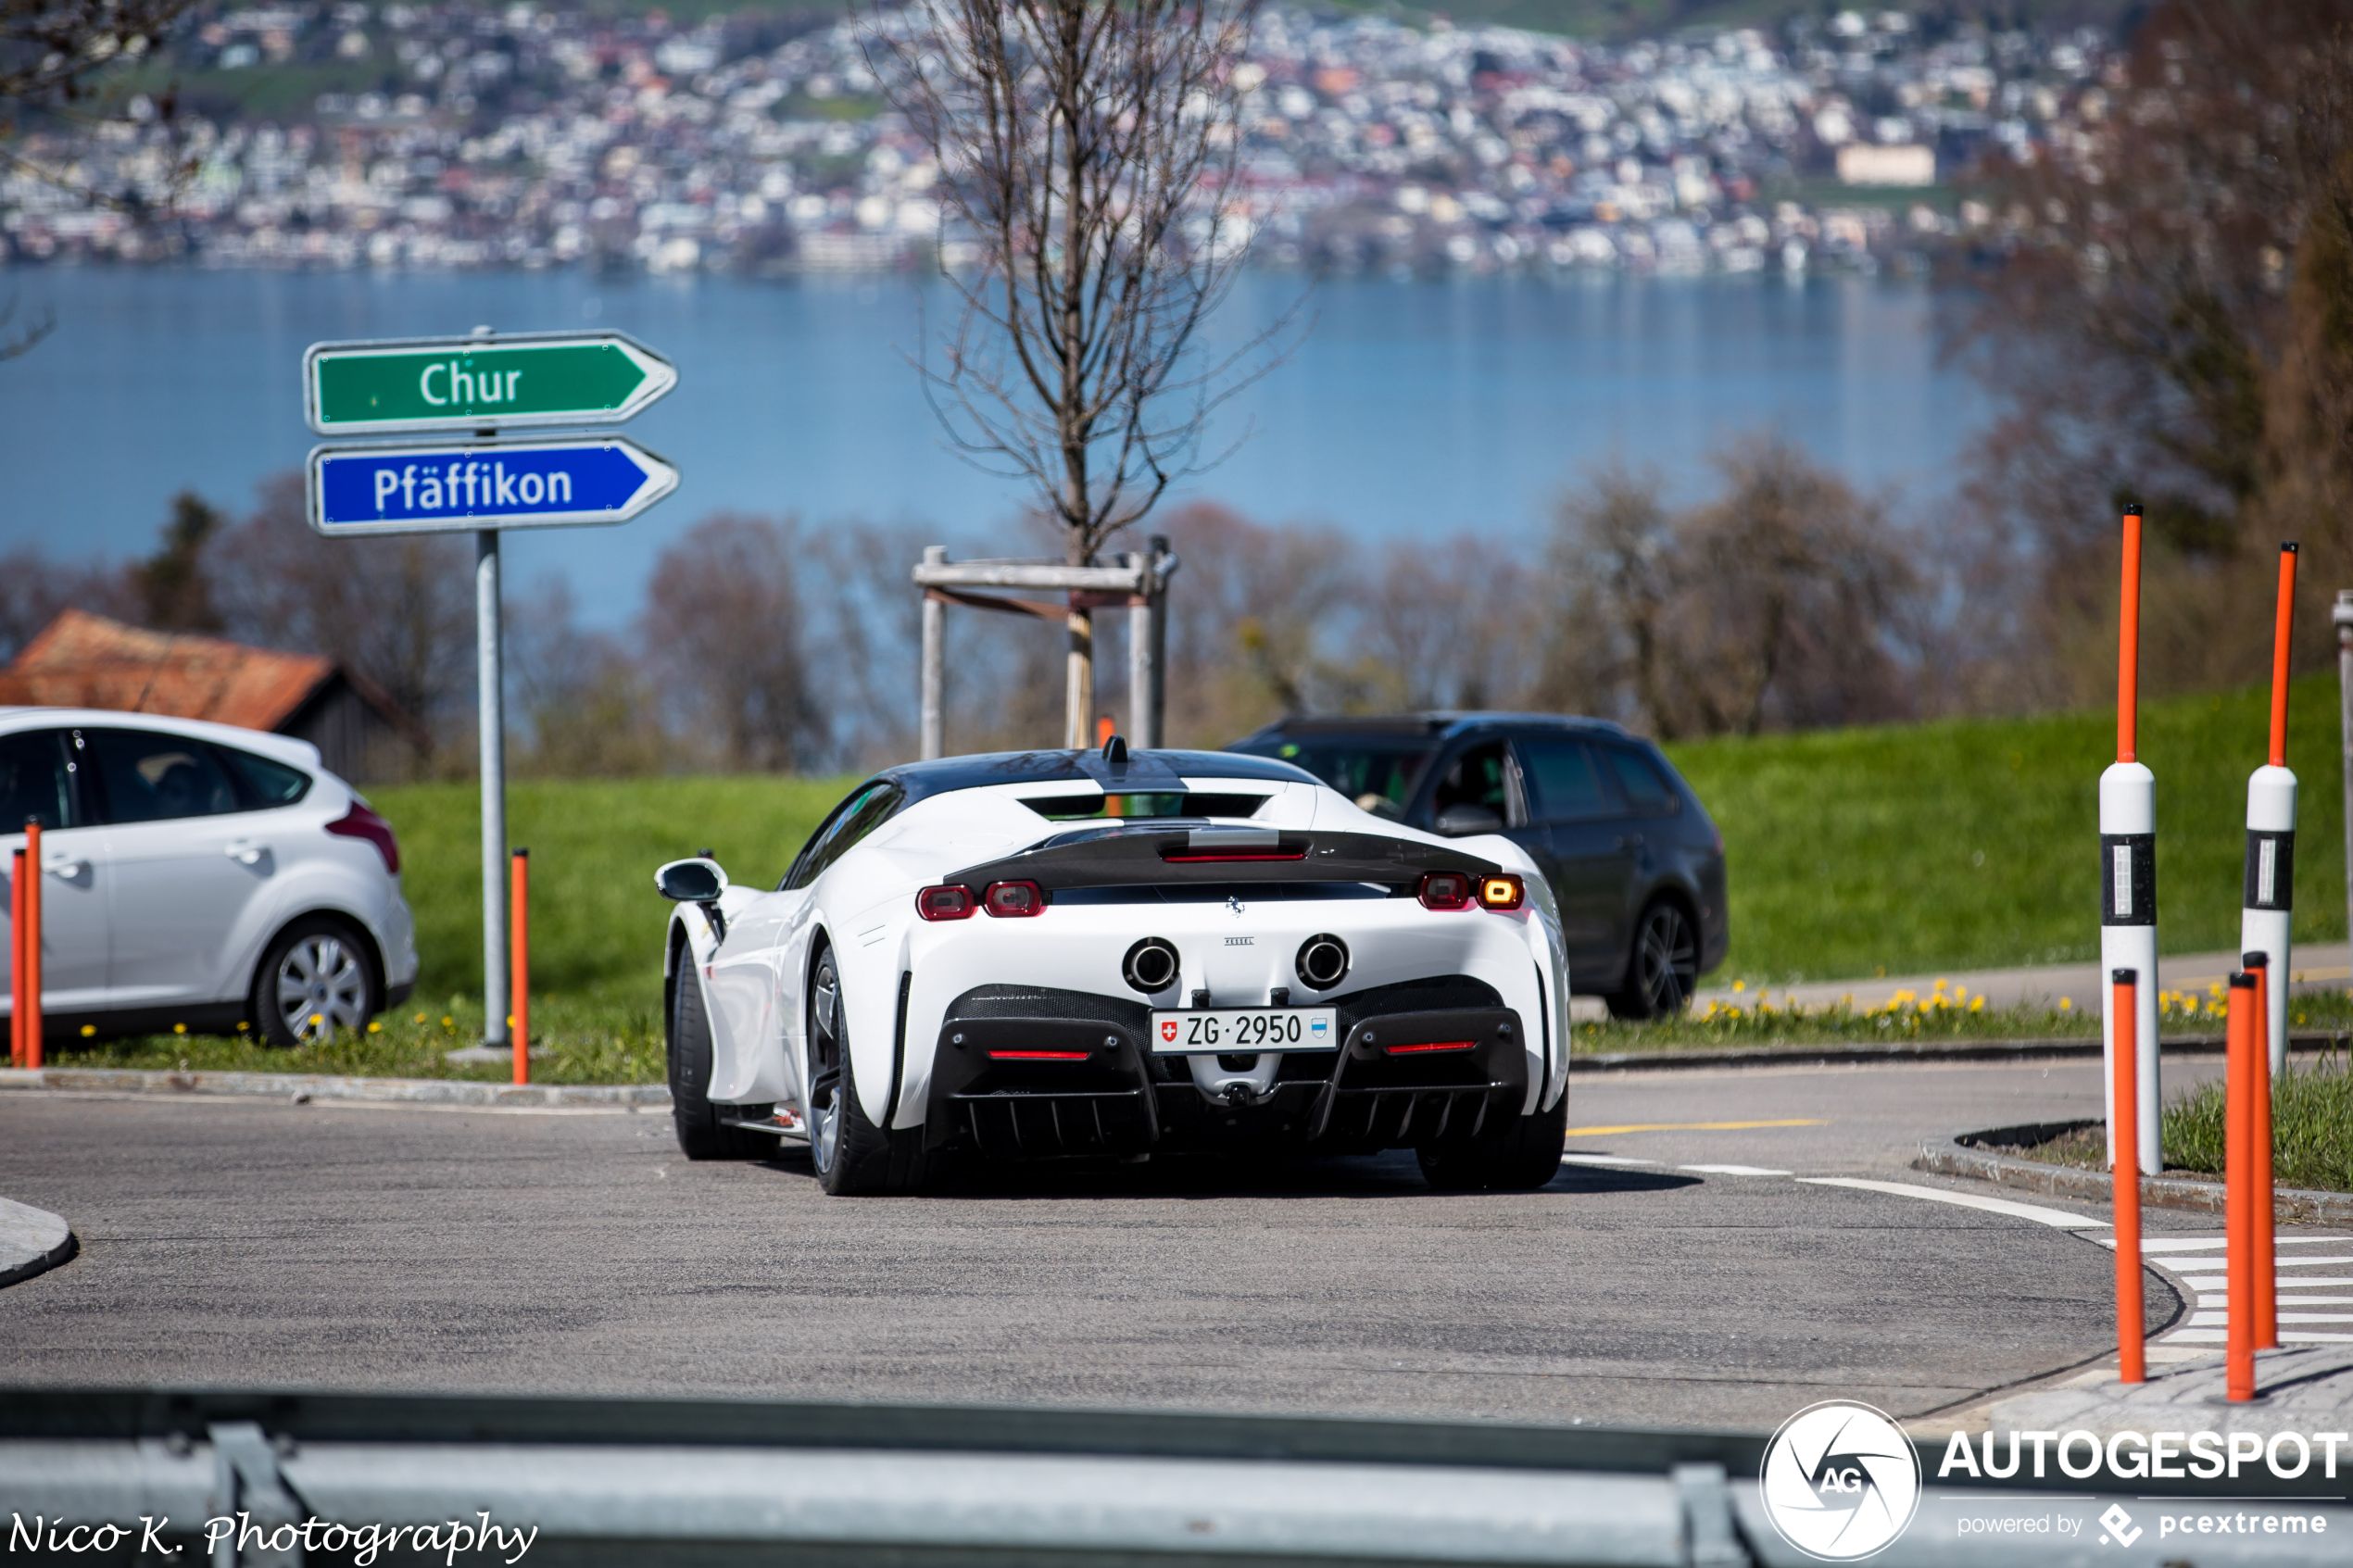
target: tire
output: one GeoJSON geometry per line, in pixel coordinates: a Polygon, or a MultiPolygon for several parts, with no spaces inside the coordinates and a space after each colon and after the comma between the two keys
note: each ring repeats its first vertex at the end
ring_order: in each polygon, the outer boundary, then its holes
{"type": "Polygon", "coordinates": [[[1663,898],[1647,906],[1639,919],[1628,959],[1623,989],[1605,999],[1614,1017],[1633,1022],[1675,1017],[1687,1006],[1696,987],[1699,945],[1697,931],[1680,904],[1663,898]]]}
{"type": "Polygon", "coordinates": [[[806,1115],[812,1160],[822,1188],[833,1197],[909,1194],[922,1189],[928,1171],[923,1129],[894,1131],[875,1127],[860,1102],[848,1039],[837,970],[831,951],[822,954],[812,980],[808,1037],[806,1115]]]}
{"type": "Polygon", "coordinates": [[[310,915],[289,923],[269,945],[256,972],[248,1007],[262,1039],[271,1046],[290,1049],[341,1029],[360,1031],[383,1006],[384,987],[371,944],[347,922],[329,916],[310,915]]]}
{"type": "Polygon", "coordinates": [[[752,1160],[777,1153],[775,1137],[722,1123],[721,1114],[758,1121],[773,1115],[773,1106],[753,1104],[716,1106],[707,1098],[712,1069],[712,1042],[701,988],[694,972],[691,952],[680,951],[667,1034],[667,1065],[675,1135],[681,1150],[690,1160],[752,1160]]]}
{"type": "Polygon", "coordinates": [[[1546,1185],[1559,1171],[1566,1139],[1567,1097],[1565,1091],[1553,1107],[1514,1118],[1500,1135],[1462,1143],[1425,1146],[1416,1149],[1417,1160],[1427,1182],[1435,1192],[1532,1191],[1546,1185]]]}

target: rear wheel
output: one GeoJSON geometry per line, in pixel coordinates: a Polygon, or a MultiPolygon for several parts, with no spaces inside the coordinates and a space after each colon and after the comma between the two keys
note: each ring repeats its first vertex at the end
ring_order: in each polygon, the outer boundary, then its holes
{"type": "Polygon", "coordinates": [[[754,1159],[777,1152],[774,1137],[723,1123],[721,1117],[763,1120],[774,1114],[772,1105],[714,1105],[708,1098],[713,1058],[711,1035],[700,986],[694,972],[691,951],[680,950],[668,1028],[667,1064],[675,1134],[682,1152],[691,1160],[754,1159]]]}
{"type": "Polygon", "coordinates": [[[344,922],[325,916],[307,916],[289,924],[270,945],[257,972],[250,1009],[262,1036],[271,1046],[290,1048],[342,1030],[361,1031],[381,1005],[383,991],[369,945],[344,922]]]}
{"type": "Polygon", "coordinates": [[[1606,999],[1615,1017],[1637,1021],[1672,1017],[1683,1010],[1695,991],[1698,965],[1698,933],[1680,904],[1662,899],[1646,907],[1638,922],[1626,972],[1624,989],[1606,999]]]}
{"type": "Polygon", "coordinates": [[[924,1130],[893,1131],[875,1126],[860,1103],[847,1033],[838,972],[831,951],[820,957],[812,985],[809,1026],[807,1117],[812,1160],[823,1190],[834,1196],[900,1195],[921,1189],[927,1166],[924,1130]]]}
{"type": "Polygon", "coordinates": [[[1553,1108],[1513,1118],[1501,1134],[1460,1143],[1426,1146],[1416,1149],[1418,1162],[1428,1184],[1438,1192],[1496,1191],[1532,1191],[1548,1184],[1558,1172],[1564,1151],[1568,1100],[1565,1091],[1553,1108]]]}

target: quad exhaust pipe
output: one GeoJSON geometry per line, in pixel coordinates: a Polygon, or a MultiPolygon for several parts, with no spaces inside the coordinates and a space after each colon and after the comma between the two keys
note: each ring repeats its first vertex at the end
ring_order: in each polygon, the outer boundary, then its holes
{"type": "Polygon", "coordinates": [[[1344,942],[1335,935],[1320,934],[1310,937],[1299,948],[1295,963],[1296,972],[1302,983],[1311,989],[1321,991],[1330,989],[1345,978],[1350,967],[1350,954],[1344,942]]]}
{"type": "Polygon", "coordinates": [[[1138,942],[1129,948],[1123,961],[1122,976],[1131,988],[1147,996],[1157,995],[1176,984],[1180,969],[1179,954],[1173,945],[1162,938],[1149,937],[1138,942]]]}

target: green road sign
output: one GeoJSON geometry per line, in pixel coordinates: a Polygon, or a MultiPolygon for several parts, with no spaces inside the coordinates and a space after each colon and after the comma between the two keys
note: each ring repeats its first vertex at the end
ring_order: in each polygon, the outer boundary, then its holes
{"type": "Polygon", "coordinates": [[[678,380],[675,367],[623,333],[597,332],[317,344],[304,358],[305,405],[309,426],[321,434],[340,435],[454,429],[484,430],[537,426],[614,423],[628,420],[672,389],[678,380]]]}

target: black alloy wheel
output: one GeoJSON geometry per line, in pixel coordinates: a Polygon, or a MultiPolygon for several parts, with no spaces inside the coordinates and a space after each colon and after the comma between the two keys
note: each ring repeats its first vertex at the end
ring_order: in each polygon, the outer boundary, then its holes
{"type": "Polygon", "coordinates": [[[1699,943],[1696,930],[1679,904],[1660,899],[1646,908],[1637,924],[1622,991],[1607,998],[1612,1014],[1619,1018],[1637,1021],[1669,1018],[1680,1012],[1691,1000],[1696,986],[1699,943]]]}
{"type": "Polygon", "coordinates": [[[820,958],[811,985],[806,1076],[805,1111],[812,1160],[822,1188],[831,1196],[856,1196],[912,1193],[924,1187],[927,1168],[925,1128],[893,1131],[875,1126],[860,1102],[836,960],[829,948],[820,958]]]}
{"type": "Polygon", "coordinates": [[[761,1121],[773,1116],[773,1105],[716,1105],[707,1098],[714,1062],[709,1021],[691,951],[682,943],[677,956],[666,1045],[667,1069],[676,1137],[682,1152],[691,1160],[748,1160],[774,1156],[778,1152],[774,1136],[727,1124],[721,1119],[761,1121]]]}

